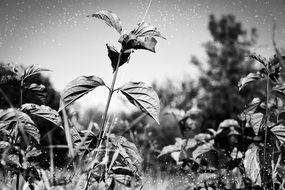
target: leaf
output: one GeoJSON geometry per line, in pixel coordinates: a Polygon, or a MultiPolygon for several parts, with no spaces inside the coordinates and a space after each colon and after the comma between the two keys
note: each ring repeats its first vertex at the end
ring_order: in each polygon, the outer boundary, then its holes
{"type": "Polygon", "coordinates": [[[157,28],[152,25],[149,24],[145,22],[142,22],[138,24],[136,28],[132,31],[131,30],[131,34],[133,34],[137,37],[159,37],[165,39],[167,38],[163,37],[157,29],[157,28]]]}
{"type": "Polygon", "coordinates": [[[197,147],[192,153],[192,157],[195,159],[199,157],[201,155],[212,150],[213,150],[213,146],[214,142],[212,139],[210,142],[203,144],[197,147]]]}
{"type": "Polygon", "coordinates": [[[123,160],[132,171],[134,173],[140,172],[141,167],[142,159],[137,148],[135,144],[130,142],[124,137],[120,136],[110,135],[110,137],[109,139],[112,145],[117,148],[120,148],[120,152],[119,153],[123,160]]]}
{"type": "Polygon", "coordinates": [[[250,83],[258,80],[262,78],[261,75],[260,75],[256,73],[250,73],[245,77],[241,78],[238,84],[239,91],[241,91],[244,87],[248,85],[248,83],[250,83]]]}
{"type": "MultiPolygon", "coordinates": [[[[111,61],[112,69],[113,67],[113,72],[115,72],[118,61],[119,56],[119,52],[116,50],[114,46],[110,44],[106,44],[108,51],[108,55],[111,61]]],[[[130,55],[132,53],[122,53],[119,65],[119,67],[123,65],[125,63],[129,61],[130,55]]]]}
{"type": "Polygon", "coordinates": [[[284,144],[285,140],[285,126],[281,124],[277,125],[276,125],[270,128],[270,130],[276,137],[280,142],[282,144],[284,144]]]}
{"type": "Polygon", "coordinates": [[[30,84],[31,85],[25,87],[25,89],[30,91],[34,93],[41,101],[42,102],[44,102],[47,96],[47,91],[44,85],[40,84],[40,85],[34,83],[30,84]]]}
{"type": "Polygon", "coordinates": [[[3,149],[8,149],[6,148],[10,146],[10,143],[5,141],[0,141],[0,150],[3,149]]]}
{"type": "Polygon", "coordinates": [[[30,124],[26,124],[23,126],[24,132],[25,132],[31,136],[33,138],[39,143],[40,143],[40,133],[38,129],[35,125],[30,124]]]}
{"type": "Polygon", "coordinates": [[[249,123],[253,129],[255,133],[255,135],[259,135],[258,134],[260,130],[260,128],[263,123],[262,124],[263,120],[263,116],[265,116],[261,113],[255,113],[251,115],[250,114],[249,123]]]}
{"type": "Polygon", "coordinates": [[[153,88],[149,86],[142,82],[129,82],[121,87],[120,90],[127,98],[129,101],[137,107],[141,109],[141,111],[148,114],[149,115],[159,124],[160,103],[157,95],[153,88]]]}
{"type": "Polygon", "coordinates": [[[260,186],[261,184],[260,168],[259,151],[259,147],[253,144],[251,144],[248,149],[245,153],[245,157],[243,162],[244,164],[245,171],[247,175],[251,180],[253,183],[260,186]]]}
{"type": "Polygon", "coordinates": [[[14,130],[14,125],[16,122],[20,129],[20,132],[25,132],[31,136],[33,138],[39,143],[40,138],[40,134],[38,129],[35,126],[35,124],[31,118],[25,113],[21,111],[12,108],[8,108],[10,109],[0,111],[0,121],[2,121],[6,123],[6,128],[9,129],[13,128],[14,130]]]}
{"type": "Polygon", "coordinates": [[[27,78],[40,73],[40,72],[47,71],[51,71],[48,69],[41,68],[43,67],[40,65],[33,65],[25,69],[23,77],[24,80],[27,79],[27,78]]]}
{"type": "Polygon", "coordinates": [[[113,28],[119,33],[121,34],[122,32],[122,23],[119,17],[114,13],[108,10],[103,10],[101,11],[100,11],[94,14],[90,15],[87,16],[90,17],[94,17],[102,20],[106,22],[105,23],[109,26],[113,28]]]}
{"type": "Polygon", "coordinates": [[[97,87],[105,85],[103,80],[101,78],[94,76],[81,76],[68,83],[67,85],[63,91],[61,97],[64,105],[61,106],[59,110],[60,111],[64,108],[72,103],[84,95],[93,90],[97,87]]]}
{"type": "Polygon", "coordinates": [[[218,130],[222,130],[226,128],[233,127],[240,128],[240,127],[237,121],[233,119],[227,119],[222,122],[220,124],[218,128],[218,130]]]}
{"type": "Polygon", "coordinates": [[[254,53],[252,54],[250,54],[249,57],[257,61],[262,64],[262,65],[266,67],[267,63],[267,62],[266,58],[258,54],[254,53]]]}
{"type": "Polygon", "coordinates": [[[182,150],[182,146],[184,146],[186,142],[186,140],[184,139],[179,138],[175,138],[176,141],[174,145],[170,145],[163,147],[163,148],[160,153],[157,157],[158,158],[166,154],[167,154],[180,151],[182,150]]]}
{"type": "Polygon", "coordinates": [[[54,110],[48,106],[42,105],[41,106],[31,103],[27,103],[21,106],[21,110],[29,114],[34,115],[38,117],[40,117],[58,126],[61,126],[61,119],[57,111],[54,110]]]}
{"type": "Polygon", "coordinates": [[[277,93],[277,94],[282,96],[284,99],[285,93],[285,83],[281,84],[279,84],[273,87],[272,90],[273,92],[277,93]]]}

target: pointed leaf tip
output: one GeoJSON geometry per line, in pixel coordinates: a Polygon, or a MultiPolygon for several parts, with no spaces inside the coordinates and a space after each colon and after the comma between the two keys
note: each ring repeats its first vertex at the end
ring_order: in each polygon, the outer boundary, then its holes
{"type": "Polygon", "coordinates": [[[104,81],[100,78],[95,76],[82,76],[78,77],[69,83],[67,85],[63,91],[61,95],[62,102],[60,102],[64,104],[60,107],[59,111],[60,111],[84,95],[91,91],[100,86],[104,86],[105,85],[104,81]]]}
{"type": "Polygon", "coordinates": [[[119,33],[121,34],[122,32],[122,23],[120,19],[116,14],[111,11],[107,10],[104,10],[100,11],[94,14],[86,16],[89,17],[94,17],[102,20],[109,26],[113,28],[119,33]]]}
{"type": "Polygon", "coordinates": [[[159,124],[160,103],[159,99],[156,93],[151,86],[149,86],[146,84],[142,82],[128,82],[120,88],[120,90],[125,97],[134,105],[139,108],[142,112],[146,113],[150,116],[159,124]]]}

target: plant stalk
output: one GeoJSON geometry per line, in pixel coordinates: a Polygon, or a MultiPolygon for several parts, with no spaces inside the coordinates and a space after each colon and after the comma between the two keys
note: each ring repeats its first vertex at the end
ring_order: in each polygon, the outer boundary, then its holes
{"type": "Polygon", "coordinates": [[[264,142],[263,159],[263,177],[262,181],[263,185],[263,188],[266,189],[265,183],[265,179],[266,175],[265,176],[266,166],[266,153],[267,143],[268,127],[268,123],[269,117],[268,119],[269,109],[269,103],[270,89],[269,91],[270,86],[269,71],[269,64],[267,64],[267,76],[266,81],[267,79],[266,84],[267,82],[266,87],[266,117],[265,134],[264,142]]]}
{"type": "MultiPolygon", "coordinates": [[[[103,137],[105,132],[106,126],[105,127],[107,119],[108,111],[112,97],[114,90],[114,88],[118,73],[120,61],[121,61],[121,55],[123,54],[123,50],[122,48],[119,54],[115,72],[113,76],[111,87],[109,90],[109,93],[106,106],[104,112],[103,119],[103,123],[102,128],[99,135],[99,140],[96,147],[97,149],[100,146],[103,140],[103,137]]],[[[89,183],[91,176],[91,171],[94,167],[93,165],[92,168],[89,172],[87,178],[86,187],[85,185],[85,190],[87,190],[89,185],[89,183]]]]}

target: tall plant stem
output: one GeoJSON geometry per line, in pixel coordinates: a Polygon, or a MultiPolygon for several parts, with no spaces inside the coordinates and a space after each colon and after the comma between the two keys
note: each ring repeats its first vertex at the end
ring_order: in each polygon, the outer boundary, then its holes
{"type": "Polygon", "coordinates": [[[266,81],[267,79],[266,90],[266,117],[265,134],[264,142],[263,159],[263,178],[262,180],[263,184],[263,188],[266,189],[265,183],[265,179],[266,175],[265,176],[266,164],[266,156],[267,140],[268,130],[268,126],[269,122],[268,124],[269,116],[268,118],[269,110],[269,104],[270,88],[269,90],[270,86],[269,71],[269,63],[267,66],[267,76],[266,81]]]}
{"type": "MultiPolygon", "coordinates": [[[[106,106],[104,112],[103,119],[103,123],[101,131],[100,130],[99,140],[97,144],[96,148],[100,147],[101,143],[102,143],[105,130],[107,127],[106,128],[106,123],[107,119],[108,111],[112,97],[114,90],[114,88],[116,80],[118,74],[119,66],[121,60],[121,56],[123,51],[121,50],[118,57],[118,61],[117,61],[115,73],[114,72],[112,83],[110,88],[109,89],[109,93],[106,106]]],[[[87,190],[89,185],[89,182],[91,178],[91,170],[94,168],[95,164],[89,172],[87,176],[87,181],[85,186],[85,190],[87,190]]]]}
{"type": "Polygon", "coordinates": [[[117,77],[119,69],[119,64],[121,59],[122,51],[119,53],[118,61],[117,61],[115,73],[114,72],[112,83],[110,89],[109,88],[109,93],[107,103],[104,111],[103,120],[102,130],[101,130],[99,138],[101,140],[103,137],[106,126],[105,127],[107,119],[108,111],[110,104],[111,100],[114,90],[114,88],[117,77]]]}

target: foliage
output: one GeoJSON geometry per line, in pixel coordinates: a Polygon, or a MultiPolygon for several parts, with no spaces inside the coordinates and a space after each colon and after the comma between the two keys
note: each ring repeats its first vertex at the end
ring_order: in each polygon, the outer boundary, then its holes
{"type": "Polygon", "coordinates": [[[103,20],[120,34],[119,42],[122,48],[118,52],[113,45],[107,45],[108,53],[114,73],[111,87],[107,86],[101,78],[94,76],[81,76],[68,83],[61,94],[58,111],[44,104],[46,95],[45,86],[37,83],[31,78],[47,70],[38,65],[34,65],[24,69],[13,64],[0,64],[1,76],[0,80],[2,97],[9,106],[5,105],[0,112],[0,136],[1,166],[3,175],[8,178],[16,175],[16,189],[19,189],[21,176],[32,190],[41,186],[48,189],[52,187],[64,186],[68,188],[82,188],[87,189],[96,187],[110,190],[114,189],[118,183],[128,187],[140,187],[141,167],[142,159],[136,146],[124,137],[110,133],[114,124],[108,122],[108,109],[114,92],[120,92],[134,105],[147,115],[151,116],[159,124],[160,103],[157,95],[152,87],[142,82],[129,82],[115,89],[115,84],[119,69],[130,57],[134,50],[143,49],[155,52],[156,37],[164,38],[155,27],[145,22],[140,23],[129,33],[123,33],[121,22],[118,16],[110,11],[100,11],[89,16],[103,20]],[[78,131],[77,124],[68,110],[71,104],[100,85],[109,89],[108,99],[103,116],[103,121],[100,127],[96,127],[91,121],[87,130],[78,131]],[[44,121],[54,128],[51,130],[60,130],[64,135],[65,143],[60,145],[48,144],[48,156],[45,152],[43,138],[47,138],[50,142],[54,134],[50,131],[46,131],[45,126],[39,121],[44,121]],[[61,148],[67,150],[68,154],[62,169],[64,172],[57,177],[54,149],[61,148]],[[6,88],[11,82],[16,86],[17,101],[11,100],[10,93],[6,94],[2,89],[6,88]],[[40,102],[30,101],[24,97],[29,90],[40,102]],[[48,168],[43,167],[40,163],[44,155],[49,157],[48,168]],[[63,176],[73,174],[77,182],[72,183],[73,180],[63,176]]]}

